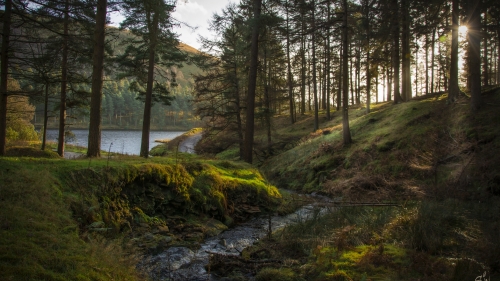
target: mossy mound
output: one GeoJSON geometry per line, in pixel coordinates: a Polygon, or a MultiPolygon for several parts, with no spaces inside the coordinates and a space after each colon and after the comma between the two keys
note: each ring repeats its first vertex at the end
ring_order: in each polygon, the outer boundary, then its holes
{"type": "Polygon", "coordinates": [[[107,167],[99,170],[89,169],[73,170],[64,177],[66,185],[71,186],[80,193],[78,200],[72,203],[74,215],[81,224],[81,228],[90,232],[99,230],[111,234],[130,230],[142,234],[168,228],[168,235],[173,235],[173,242],[188,241],[199,241],[205,237],[219,233],[222,228],[218,220],[228,225],[236,221],[246,220],[257,213],[275,210],[280,203],[281,195],[275,187],[268,184],[258,171],[245,164],[234,164],[229,162],[194,160],[183,164],[155,163],[146,163],[129,165],[122,167],[107,167]],[[206,224],[211,219],[216,223],[206,224]],[[94,227],[96,223],[103,223],[98,227],[94,227]]]}
{"type": "Polygon", "coordinates": [[[7,148],[6,152],[6,156],[15,157],[24,157],[45,158],[60,158],[60,156],[55,152],[51,150],[41,150],[36,148],[25,146],[13,146],[15,147],[11,147],[7,148]]]}

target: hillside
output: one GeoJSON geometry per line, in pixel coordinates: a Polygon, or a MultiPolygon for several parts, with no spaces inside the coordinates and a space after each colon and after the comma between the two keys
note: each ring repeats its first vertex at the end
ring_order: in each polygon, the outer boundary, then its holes
{"type": "MultiPolygon", "coordinates": [[[[110,44],[113,50],[113,55],[119,55],[123,53],[125,45],[124,46],[123,41],[131,38],[134,36],[127,30],[121,30],[118,28],[110,26],[108,29],[110,40],[110,44]]],[[[173,66],[173,69],[177,76],[176,77],[177,83],[182,87],[188,86],[192,86],[193,80],[192,75],[200,73],[202,71],[196,65],[189,63],[183,63],[183,66],[179,68],[173,66]]],[[[199,51],[193,47],[183,43],[179,43],[178,49],[186,53],[190,56],[199,53],[199,51]]],[[[159,66],[160,70],[163,67],[159,66]]]]}
{"type": "MultiPolygon", "coordinates": [[[[273,124],[273,155],[260,159],[260,169],[275,186],[307,193],[316,192],[336,199],[338,211],[333,214],[307,221],[276,234],[274,238],[248,250],[244,255],[257,258],[283,261],[287,266],[272,266],[262,269],[257,275],[257,280],[472,280],[485,272],[490,280],[498,280],[500,267],[500,197],[500,160],[497,156],[500,149],[500,90],[496,88],[483,93],[485,104],[478,114],[472,115],[468,97],[461,97],[458,102],[450,105],[446,104],[446,95],[436,95],[416,98],[409,102],[400,104],[384,103],[374,105],[371,114],[366,114],[366,108],[350,108],[350,123],[354,143],[344,147],[341,138],[341,113],[335,112],[331,121],[323,119],[320,130],[310,133],[313,123],[313,116],[301,116],[296,124],[290,125],[288,117],[277,117],[273,124]]],[[[257,139],[257,155],[266,156],[268,149],[266,132],[262,131],[257,139]]],[[[237,276],[246,270],[224,265],[224,261],[214,261],[213,266],[221,266],[226,274],[237,276]]],[[[237,152],[233,147],[217,156],[233,160],[237,152]]],[[[236,265],[245,268],[245,263],[236,265]]]]}

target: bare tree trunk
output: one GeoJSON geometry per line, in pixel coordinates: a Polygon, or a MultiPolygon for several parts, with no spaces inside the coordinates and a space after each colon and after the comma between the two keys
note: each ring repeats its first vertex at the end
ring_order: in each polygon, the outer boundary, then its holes
{"type": "Polygon", "coordinates": [[[46,137],[48,118],[48,99],[49,89],[49,85],[48,81],[45,85],[44,107],[43,127],[42,130],[43,130],[42,135],[42,143],[41,150],[45,150],[46,144],[46,137]]]}
{"type": "Polygon", "coordinates": [[[343,81],[343,111],[342,116],[343,134],[342,132],[344,146],[352,143],[352,140],[349,127],[348,102],[348,57],[348,11],[347,0],[343,0],[343,7],[344,11],[343,20],[343,34],[342,38],[343,42],[343,74],[344,72],[343,81]]]}
{"type": "Polygon", "coordinates": [[[261,11],[262,0],[253,0],[254,10],[254,25],[252,29],[252,34],[250,64],[248,84],[247,106],[246,123],[244,149],[244,161],[252,164],[253,158],[253,152],[254,130],[254,119],[255,99],[257,76],[259,29],[259,23],[261,11]]]}
{"type": "Polygon", "coordinates": [[[287,0],[285,6],[286,4],[286,26],[287,28],[286,35],[287,65],[287,82],[288,86],[289,108],[290,106],[289,111],[291,124],[295,124],[294,111],[294,106],[293,85],[293,81],[291,69],[290,48],[290,38],[289,17],[289,1],[287,0]]]}
{"type": "Polygon", "coordinates": [[[270,69],[270,62],[268,62],[267,57],[267,46],[265,46],[264,49],[263,67],[264,77],[264,96],[265,118],[267,133],[267,142],[268,152],[270,155],[271,151],[271,146],[272,142],[271,135],[271,129],[270,106],[270,98],[269,94],[271,70],[270,69]]]}
{"type": "Polygon", "coordinates": [[[410,40],[410,24],[409,5],[408,0],[402,0],[402,12],[403,16],[402,23],[402,81],[402,92],[401,96],[403,101],[408,101],[412,98],[411,87],[411,78],[410,61],[411,57],[410,40]]]}
{"type": "MultiPolygon", "coordinates": [[[[348,75],[350,81],[351,105],[354,105],[355,103],[354,90],[353,78],[353,75],[348,75]]],[[[350,60],[349,58],[350,66],[350,73],[352,73],[353,67],[352,47],[352,45],[353,44],[349,43],[350,48],[349,49],[349,54],[350,60]]],[[[346,73],[347,75],[347,72],[346,73]]]]}
{"type": "MultiPolygon", "coordinates": [[[[90,109],[89,135],[88,140],[88,144],[87,157],[100,157],[101,141],[101,112],[102,96],[104,55],[105,33],[106,16],[107,12],[107,0],[98,0],[97,5],[96,24],[94,32],[94,47],[93,56],[92,89],[90,109]]],[[[120,117],[120,126],[121,124],[121,115],[120,117]]]]}
{"type": "Polygon", "coordinates": [[[500,82],[500,27],[498,27],[497,30],[497,60],[496,73],[497,71],[496,80],[496,84],[499,84],[500,82]]]}
{"type": "Polygon", "coordinates": [[[316,33],[315,26],[315,0],[312,1],[313,6],[312,11],[312,66],[312,77],[314,99],[314,131],[318,130],[319,128],[319,116],[318,111],[319,111],[317,86],[316,67],[316,41],[315,43],[316,38],[315,33],[316,33]]]}
{"type": "Polygon", "coordinates": [[[434,76],[435,60],[435,40],[436,28],[434,28],[433,31],[432,35],[431,48],[431,93],[434,93],[435,89],[434,81],[435,75],[434,76]]]}
{"type": "Polygon", "coordinates": [[[62,53],[61,70],[61,83],[60,104],[59,125],[58,142],[57,153],[62,157],[64,156],[65,134],[66,108],[67,81],[67,76],[68,68],[67,64],[68,56],[68,42],[69,8],[69,0],[65,0],[64,22],[63,49],[62,53]]]}
{"type": "Polygon", "coordinates": [[[419,47],[417,38],[415,38],[415,47],[416,45],[415,52],[415,96],[419,96],[418,92],[419,86],[418,88],[419,76],[419,69],[418,65],[419,59],[418,53],[419,55],[419,47]]]}
{"type": "MultiPolygon", "coordinates": [[[[331,60],[330,39],[330,29],[328,26],[327,30],[326,49],[327,47],[326,58],[326,81],[327,79],[326,88],[326,98],[327,96],[326,105],[326,113],[327,121],[331,119],[330,109],[331,92],[331,77],[330,79],[331,67],[330,60],[331,60]]],[[[328,2],[327,13],[327,20],[330,21],[331,13],[330,9],[330,5],[328,2]]]]}
{"type": "MultiPolygon", "coordinates": [[[[370,38],[371,26],[369,20],[369,9],[368,2],[366,2],[365,8],[366,15],[365,13],[366,21],[366,47],[367,51],[366,58],[366,96],[367,94],[366,111],[368,113],[370,113],[371,99],[371,81],[370,60],[370,38]]],[[[378,100],[378,95],[376,98],[377,102],[378,100]]]]}
{"type": "MultiPolygon", "coordinates": [[[[327,81],[327,59],[328,61],[327,54],[327,49],[325,46],[324,52],[323,54],[324,58],[322,70],[321,81],[322,79],[321,86],[321,91],[320,91],[322,94],[321,103],[321,107],[322,109],[326,109],[327,91],[326,87],[327,81]]],[[[325,41],[325,45],[326,47],[326,39],[325,41]]]]}
{"type": "Polygon", "coordinates": [[[6,132],[7,108],[8,86],[8,64],[9,58],[8,51],[9,53],[10,36],[12,5],[12,0],[6,0],[5,3],[2,40],[1,53],[0,80],[0,154],[1,156],[5,155],[6,151],[6,132]]]}
{"type": "Polygon", "coordinates": [[[382,80],[383,80],[382,99],[383,103],[384,102],[386,101],[386,97],[385,92],[386,94],[386,88],[388,85],[389,80],[388,79],[386,67],[387,66],[383,65],[382,70],[383,76],[382,80]]]}
{"type": "Polygon", "coordinates": [[[339,111],[341,107],[341,103],[342,99],[341,94],[342,96],[342,91],[343,71],[342,73],[343,65],[343,47],[341,44],[340,49],[339,60],[338,79],[337,101],[336,110],[339,111]]]}
{"type": "Polygon", "coordinates": [[[380,103],[379,102],[379,88],[378,90],[379,84],[379,77],[378,68],[379,68],[378,64],[375,64],[375,74],[376,72],[375,81],[375,88],[376,104],[380,103]]]}
{"type": "Polygon", "coordinates": [[[387,96],[387,101],[392,101],[392,69],[393,71],[392,64],[393,66],[392,59],[393,59],[391,55],[391,61],[389,65],[388,65],[386,69],[387,73],[387,93],[386,98],[387,96]]]}
{"type": "Polygon", "coordinates": [[[392,22],[393,40],[392,57],[394,85],[394,103],[403,102],[400,94],[400,61],[399,46],[400,42],[399,37],[400,32],[398,16],[399,11],[398,6],[398,0],[393,0],[392,3],[395,11],[392,22]]]}
{"type": "Polygon", "coordinates": [[[358,106],[361,102],[360,96],[361,94],[360,87],[361,81],[360,83],[361,77],[360,73],[361,67],[361,56],[360,58],[361,52],[361,47],[362,46],[358,45],[356,53],[355,73],[356,75],[355,81],[356,87],[355,89],[356,103],[358,106]]]}
{"type": "MultiPolygon", "coordinates": [[[[301,39],[301,114],[304,115],[306,110],[306,101],[305,103],[306,97],[306,67],[305,46],[305,36],[302,36],[301,39]]],[[[302,23],[302,29],[303,35],[305,32],[304,23],[302,23]]]]}
{"type": "Polygon", "coordinates": [[[452,34],[451,53],[450,72],[448,100],[449,103],[452,103],[456,101],[459,95],[458,74],[458,36],[459,22],[458,18],[459,14],[459,5],[458,0],[452,0],[452,34]]]}
{"type": "Polygon", "coordinates": [[[469,47],[468,51],[469,61],[469,68],[471,101],[471,107],[474,113],[480,109],[482,101],[481,94],[481,58],[480,54],[481,36],[481,0],[471,1],[468,2],[468,13],[469,17],[468,28],[468,37],[469,47]]]}
{"type": "Polygon", "coordinates": [[[489,86],[489,70],[488,49],[488,37],[489,37],[486,17],[487,17],[486,11],[485,10],[484,21],[484,28],[483,32],[484,32],[483,40],[484,38],[483,47],[483,86],[489,86]]]}
{"type": "Polygon", "coordinates": [[[236,58],[236,48],[234,48],[234,66],[233,66],[235,81],[234,80],[235,88],[235,101],[237,109],[236,120],[237,118],[237,131],[239,146],[239,155],[240,159],[243,159],[244,151],[244,143],[243,128],[241,114],[241,109],[240,92],[239,85],[238,72],[238,68],[236,58]]]}
{"type": "Polygon", "coordinates": [[[428,63],[429,47],[428,35],[426,32],[425,37],[425,85],[426,83],[425,89],[425,93],[426,95],[429,94],[429,67],[428,63]]]}

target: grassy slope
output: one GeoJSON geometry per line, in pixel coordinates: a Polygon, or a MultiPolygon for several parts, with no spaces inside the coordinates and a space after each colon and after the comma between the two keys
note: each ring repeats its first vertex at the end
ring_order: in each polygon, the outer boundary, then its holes
{"type": "MultiPolygon", "coordinates": [[[[250,259],[282,260],[281,265],[256,268],[257,280],[473,280],[485,271],[496,281],[500,267],[500,199],[500,159],[497,155],[500,148],[500,90],[483,94],[486,104],[478,115],[470,114],[469,101],[464,97],[457,104],[446,105],[446,96],[423,97],[397,106],[390,103],[375,105],[370,114],[365,114],[365,108],[350,109],[350,125],[354,143],[343,147],[341,139],[341,115],[335,112],[331,121],[322,120],[321,130],[310,133],[314,120],[309,116],[302,117],[295,125],[289,125],[286,118],[274,119],[274,142],[291,141],[293,147],[261,162],[260,170],[277,186],[308,192],[318,191],[332,197],[340,197],[345,201],[368,202],[397,202],[401,207],[344,207],[334,214],[286,228],[271,240],[249,250],[245,255],[250,259]]],[[[265,150],[265,132],[261,132],[263,136],[257,139],[258,149],[265,150]]],[[[226,152],[219,156],[231,155],[226,152]]]]}
{"type": "MultiPolygon", "coordinates": [[[[219,161],[202,160],[190,155],[179,154],[176,159],[155,157],[147,160],[138,157],[114,156],[110,159],[96,159],[66,160],[54,157],[50,153],[42,158],[22,157],[0,157],[0,269],[4,280],[143,280],[135,271],[137,251],[156,251],[173,244],[187,244],[195,242],[223,226],[220,222],[214,223],[213,217],[230,224],[233,220],[245,218],[247,209],[254,211],[256,207],[263,211],[277,204],[280,196],[275,187],[267,184],[257,171],[248,165],[219,161]],[[160,228],[165,233],[165,225],[168,233],[156,234],[160,228]],[[206,221],[212,221],[208,227],[206,221]]],[[[14,153],[27,154],[29,149],[15,149],[14,153]]]]}

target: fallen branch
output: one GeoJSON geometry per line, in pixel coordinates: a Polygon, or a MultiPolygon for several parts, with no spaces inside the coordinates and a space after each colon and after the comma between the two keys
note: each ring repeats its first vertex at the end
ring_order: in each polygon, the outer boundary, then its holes
{"type": "Polygon", "coordinates": [[[348,202],[342,201],[344,202],[323,202],[316,204],[319,206],[326,206],[345,207],[368,206],[373,207],[390,206],[394,206],[401,207],[401,205],[396,203],[386,203],[366,202],[352,202],[346,201],[348,202]]]}

